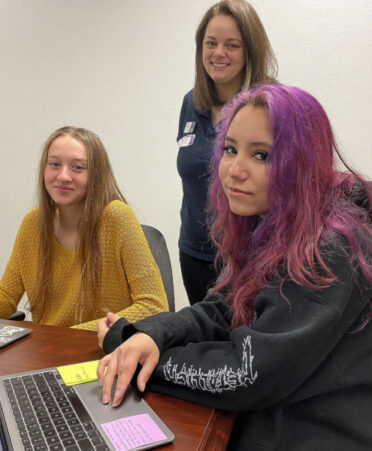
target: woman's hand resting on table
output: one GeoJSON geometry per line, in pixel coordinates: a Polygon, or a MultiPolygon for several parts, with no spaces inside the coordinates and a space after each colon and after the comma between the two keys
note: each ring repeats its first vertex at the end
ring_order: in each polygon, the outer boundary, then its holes
{"type": "Polygon", "coordinates": [[[103,341],[106,334],[111,326],[120,318],[119,315],[110,312],[108,312],[106,318],[102,319],[98,324],[98,344],[101,349],[103,348],[103,341]]]}
{"type": "Polygon", "coordinates": [[[102,386],[102,401],[105,405],[110,402],[112,385],[114,381],[115,376],[118,375],[117,383],[112,405],[114,407],[119,405],[128,386],[137,368],[138,362],[142,367],[137,378],[137,385],[139,390],[143,392],[150,377],[159,361],[160,352],[156,344],[150,336],[141,332],[137,332],[131,337],[118,347],[115,351],[101,359],[98,365],[97,372],[98,379],[102,386]],[[105,375],[104,372],[107,366],[107,371],[105,375]]]}

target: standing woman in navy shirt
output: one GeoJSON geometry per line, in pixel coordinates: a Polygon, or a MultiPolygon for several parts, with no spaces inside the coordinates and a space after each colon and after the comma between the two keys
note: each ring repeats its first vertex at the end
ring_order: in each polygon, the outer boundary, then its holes
{"type": "Polygon", "coordinates": [[[276,61],[264,28],[257,14],[251,5],[243,0],[224,0],[210,7],[204,16],[196,32],[196,73],[194,89],[185,95],[181,109],[177,139],[179,148],[177,167],[182,180],[183,196],[181,211],[181,225],[179,243],[181,268],[184,285],[191,305],[203,299],[207,293],[208,289],[215,281],[217,275],[213,263],[216,251],[211,241],[207,227],[205,210],[206,206],[210,159],[212,155],[215,136],[215,129],[221,117],[221,109],[227,103],[240,91],[256,83],[274,80],[277,68],[276,61]]]}

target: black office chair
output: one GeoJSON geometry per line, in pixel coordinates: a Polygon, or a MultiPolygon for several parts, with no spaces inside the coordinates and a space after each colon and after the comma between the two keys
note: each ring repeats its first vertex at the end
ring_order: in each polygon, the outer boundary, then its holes
{"type": "MultiPolygon", "coordinates": [[[[145,225],[141,225],[150,249],[155,260],[159,268],[161,275],[165,291],[168,299],[169,311],[174,312],[175,308],[174,292],[173,277],[170,259],[165,239],[159,230],[151,226],[145,225]]],[[[23,321],[25,318],[25,313],[22,311],[16,311],[7,319],[17,321],[23,321]]]]}
{"type": "Polygon", "coordinates": [[[175,312],[175,305],[174,292],[173,277],[171,263],[165,239],[161,232],[152,226],[145,225],[141,225],[151,251],[160,271],[165,291],[168,299],[169,311],[175,312]]]}
{"type": "Polygon", "coordinates": [[[25,320],[25,312],[21,311],[17,311],[15,312],[7,319],[17,321],[21,321],[25,320]]]}

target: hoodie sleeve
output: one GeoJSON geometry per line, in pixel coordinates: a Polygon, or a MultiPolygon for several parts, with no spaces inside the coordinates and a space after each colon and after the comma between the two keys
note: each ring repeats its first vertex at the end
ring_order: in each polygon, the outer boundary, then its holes
{"type": "Polygon", "coordinates": [[[174,314],[164,314],[142,321],[123,329],[122,339],[126,339],[135,331],[145,332],[155,340],[161,352],[161,357],[148,386],[151,390],[225,410],[247,410],[263,408],[286,400],[292,394],[311,376],[338,344],[347,331],[352,328],[368,302],[368,296],[362,296],[352,273],[349,254],[342,250],[329,266],[338,281],[329,287],[315,292],[287,280],[280,290],[280,282],[263,289],[255,300],[256,319],[250,327],[242,326],[235,329],[230,329],[230,321],[224,301],[220,298],[203,302],[174,314]]]}
{"type": "Polygon", "coordinates": [[[123,319],[119,319],[109,330],[104,339],[103,348],[106,353],[110,353],[124,341],[138,331],[146,331],[154,340],[161,351],[177,345],[185,345],[191,342],[195,343],[220,340],[228,340],[230,328],[230,315],[226,304],[224,298],[221,294],[208,295],[202,302],[196,304],[192,307],[187,307],[176,313],[166,312],[151,316],[144,319],[133,324],[129,323],[123,319]],[[151,334],[147,332],[151,330],[151,334]]]}

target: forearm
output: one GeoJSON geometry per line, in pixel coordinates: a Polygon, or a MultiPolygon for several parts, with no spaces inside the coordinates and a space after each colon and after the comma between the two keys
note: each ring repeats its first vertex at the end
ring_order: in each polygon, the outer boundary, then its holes
{"type": "MultiPolygon", "coordinates": [[[[174,346],[162,352],[159,363],[148,384],[148,389],[216,408],[243,411],[263,408],[280,403],[287,403],[290,398],[324,361],[337,344],[348,325],[340,323],[336,315],[324,313],[325,320],[311,330],[301,332],[302,326],[292,332],[274,333],[258,331],[245,326],[237,329],[230,334],[229,340],[214,342],[190,343],[183,346],[174,346]]],[[[316,396],[318,384],[314,384],[315,392],[308,388],[311,396],[316,396]]]]}
{"type": "MultiPolygon", "coordinates": [[[[128,307],[119,311],[112,312],[125,319],[130,323],[138,321],[149,316],[157,314],[157,313],[167,311],[168,307],[163,297],[159,298],[152,296],[146,297],[145,294],[142,298],[136,299],[134,303],[128,307]]],[[[89,330],[97,331],[98,323],[104,318],[98,318],[93,320],[76,325],[72,326],[72,328],[84,329],[89,330]]]]}
{"type": "Polygon", "coordinates": [[[208,296],[203,302],[192,307],[188,307],[176,313],[162,313],[145,319],[129,326],[127,322],[119,322],[115,326],[115,331],[110,329],[104,341],[104,348],[105,352],[111,352],[124,341],[136,332],[141,331],[146,333],[152,337],[161,351],[173,346],[181,345],[191,342],[195,342],[219,340],[227,339],[230,328],[230,318],[225,301],[222,295],[217,294],[208,296]],[[110,335],[115,334],[115,339],[110,335]]]}
{"type": "Polygon", "coordinates": [[[150,316],[155,315],[159,313],[168,311],[168,305],[165,296],[158,296],[151,294],[147,294],[143,293],[138,295],[133,299],[133,303],[128,307],[118,312],[116,312],[120,317],[124,317],[128,321],[132,323],[139,321],[150,316]]]}

